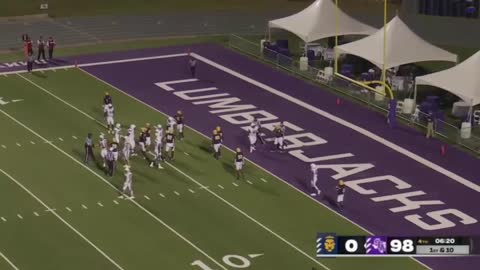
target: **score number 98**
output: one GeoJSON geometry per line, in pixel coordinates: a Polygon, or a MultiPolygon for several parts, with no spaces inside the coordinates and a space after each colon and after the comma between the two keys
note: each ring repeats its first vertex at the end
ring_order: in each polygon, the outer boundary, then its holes
{"type": "Polygon", "coordinates": [[[415,253],[415,243],[414,239],[410,238],[391,238],[390,240],[389,238],[389,243],[388,248],[389,254],[411,254],[415,253]]]}

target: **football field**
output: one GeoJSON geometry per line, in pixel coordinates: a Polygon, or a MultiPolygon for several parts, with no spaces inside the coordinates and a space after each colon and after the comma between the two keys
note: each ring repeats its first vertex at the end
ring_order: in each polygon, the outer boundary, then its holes
{"type": "MultiPolygon", "coordinates": [[[[129,58],[112,60],[107,56],[93,56],[76,68],[72,65],[62,65],[33,73],[11,73],[0,76],[0,124],[2,130],[0,148],[0,269],[136,269],[230,269],[288,270],[313,269],[402,269],[429,269],[426,265],[411,258],[358,258],[316,259],[315,238],[318,232],[334,232],[340,235],[366,235],[370,233],[332,208],[328,203],[312,199],[296,185],[276,177],[276,172],[247,161],[244,180],[235,181],[232,151],[224,148],[219,162],[212,157],[208,130],[225,123],[208,119],[203,123],[199,102],[190,112],[185,102],[176,104],[165,98],[156,107],[149,104],[177,84],[195,82],[188,78],[188,70],[172,61],[187,61],[186,53],[164,54],[146,58],[134,52],[129,58]],[[131,158],[135,200],[118,199],[123,182],[122,166],[118,166],[114,177],[107,177],[99,161],[89,165],[84,164],[84,141],[87,133],[92,132],[96,143],[100,133],[106,133],[101,105],[104,92],[111,93],[116,111],[115,120],[121,124],[124,131],[131,124],[141,127],[148,123],[165,125],[167,116],[178,110],[186,111],[187,127],[194,122],[205,127],[186,130],[186,139],[177,143],[175,161],[164,163],[164,169],[150,168],[141,155],[131,158]],[[144,77],[158,74],[156,84],[144,77]],[[144,86],[142,82],[160,89],[158,93],[144,86]],[[129,88],[138,91],[138,95],[129,94],[129,88]],[[119,66],[123,72],[115,72],[114,66],[119,66]],[[124,88],[116,85],[117,80],[124,88]]],[[[281,167],[292,166],[290,170],[305,171],[301,181],[309,183],[308,170],[266,150],[253,155],[272,155],[271,160],[281,167]]],[[[199,76],[204,76],[203,84],[227,83],[227,79],[204,71],[199,65],[199,76]]],[[[245,137],[239,128],[237,134],[226,133],[226,141],[245,137]]],[[[385,224],[378,226],[380,232],[391,233],[385,224]]],[[[209,61],[197,55],[203,63],[209,61]]],[[[201,100],[190,97],[190,102],[201,100]]],[[[366,218],[378,223],[367,214],[366,218]]],[[[95,155],[100,159],[97,148],[95,155]]]]}

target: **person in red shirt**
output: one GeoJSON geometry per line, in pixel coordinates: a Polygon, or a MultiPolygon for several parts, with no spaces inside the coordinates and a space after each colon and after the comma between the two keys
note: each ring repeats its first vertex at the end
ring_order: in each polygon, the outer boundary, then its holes
{"type": "Polygon", "coordinates": [[[48,51],[49,59],[52,59],[53,57],[53,51],[56,45],[55,41],[54,41],[53,37],[49,37],[48,42],[47,40],[48,51]]]}
{"type": "Polygon", "coordinates": [[[27,55],[32,54],[33,54],[33,46],[32,42],[30,38],[29,37],[26,41],[27,53],[27,55]]]}
{"type": "Polygon", "coordinates": [[[28,49],[27,42],[29,38],[28,34],[25,33],[23,34],[22,35],[23,49],[25,57],[28,57],[28,49]]]}

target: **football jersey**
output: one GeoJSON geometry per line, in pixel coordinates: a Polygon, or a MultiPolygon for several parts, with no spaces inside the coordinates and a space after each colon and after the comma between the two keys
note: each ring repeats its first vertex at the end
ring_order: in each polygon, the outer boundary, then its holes
{"type": "Polygon", "coordinates": [[[345,192],[345,187],[344,185],[342,186],[337,186],[337,195],[343,195],[345,192]]]}
{"type": "Polygon", "coordinates": [[[218,134],[212,136],[212,140],[213,144],[220,144],[222,139],[221,140],[221,136],[218,134]]]}
{"type": "Polygon", "coordinates": [[[132,173],[130,172],[125,172],[125,183],[130,184],[132,183],[132,173]]]}
{"type": "Polygon", "coordinates": [[[177,124],[183,124],[184,122],[184,116],[182,115],[175,115],[175,119],[177,124]]]}
{"type": "Polygon", "coordinates": [[[107,139],[101,139],[100,142],[100,146],[102,149],[107,148],[107,139]]]}
{"type": "Polygon", "coordinates": [[[167,134],[165,138],[167,143],[173,143],[175,138],[174,134],[168,133],[170,134],[167,134]]]}
{"type": "Polygon", "coordinates": [[[237,152],[235,156],[235,161],[238,162],[243,162],[244,158],[243,153],[241,152],[237,152]]]}
{"type": "Polygon", "coordinates": [[[113,117],[114,115],[114,109],[113,107],[111,108],[107,108],[106,115],[107,113],[107,117],[113,117]]]}

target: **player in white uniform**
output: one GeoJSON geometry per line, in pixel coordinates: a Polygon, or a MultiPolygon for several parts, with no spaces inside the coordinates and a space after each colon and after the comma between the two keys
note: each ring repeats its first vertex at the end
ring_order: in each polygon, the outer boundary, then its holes
{"type": "Polygon", "coordinates": [[[121,137],[124,139],[124,146],[122,151],[124,160],[127,165],[129,164],[129,159],[131,154],[131,150],[130,141],[128,137],[126,136],[121,137]]]}
{"type": "Polygon", "coordinates": [[[318,176],[317,172],[318,170],[317,165],[312,163],[310,166],[310,167],[312,174],[311,186],[317,191],[313,193],[311,193],[311,196],[316,196],[321,194],[321,192],[319,188],[317,186],[318,176]]]}
{"type": "Polygon", "coordinates": [[[103,165],[102,165],[105,169],[106,165],[106,163],[107,149],[108,144],[107,140],[104,135],[105,134],[100,134],[100,139],[99,144],[101,151],[100,149],[100,154],[103,161],[103,165]]]}
{"type": "Polygon", "coordinates": [[[130,172],[130,167],[129,165],[125,165],[124,168],[125,168],[124,179],[124,184],[122,189],[122,193],[124,193],[118,197],[120,198],[131,199],[134,199],[134,196],[132,186],[132,178],[133,176],[131,170],[130,172]],[[128,194],[130,196],[127,196],[127,192],[128,194]]]}
{"type": "Polygon", "coordinates": [[[171,128],[173,130],[175,125],[177,124],[177,123],[173,117],[169,117],[167,121],[167,131],[171,128]]]}
{"type": "Polygon", "coordinates": [[[136,127],[133,123],[128,130],[127,132],[128,142],[130,146],[130,152],[131,156],[136,156],[135,149],[136,144],[135,141],[135,129],[136,127]]]}
{"type": "Polygon", "coordinates": [[[155,164],[159,169],[163,169],[163,168],[160,162],[163,161],[163,153],[162,155],[163,149],[163,130],[161,125],[160,124],[156,126],[155,137],[155,149],[154,147],[155,159],[150,163],[150,167],[153,167],[155,164]]]}
{"type": "Polygon", "coordinates": [[[255,145],[257,141],[258,126],[256,126],[253,122],[248,129],[249,134],[248,136],[250,144],[250,153],[251,153],[256,150],[255,147],[255,145]]]}
{"type": "Polygon", "coordinates": [[[120,139],[121,125],[122,124],[118,123],[115,126],[115,127],[113,131],[114,136],[113,138],[113,142],[117,143],[118,144],[120,143],[120,139]]]}
{"type": "Polygon", "coordinates": [[[113,133],[114,123],[114,109],[112,104],[108,104],[105,108],[105,113],[107,125],[109,135],[111,133],[113,133]]]}

